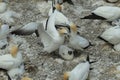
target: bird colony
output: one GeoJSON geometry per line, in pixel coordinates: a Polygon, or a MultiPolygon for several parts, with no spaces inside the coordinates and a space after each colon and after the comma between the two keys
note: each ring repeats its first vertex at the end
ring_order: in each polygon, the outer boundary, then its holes
{"type": "Polygon", "coordinates": [[[0,80],[120,80],[120,35],[120,1],[118,0],[73,0],[16,0],[0,0],[0,80]]]}

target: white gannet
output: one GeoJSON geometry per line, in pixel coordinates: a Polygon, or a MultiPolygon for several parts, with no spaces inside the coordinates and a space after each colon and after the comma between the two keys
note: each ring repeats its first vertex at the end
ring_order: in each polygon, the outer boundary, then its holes
{"type": "Polygon", "coordinates": [[[69,72],[65,72],[64,75],[64,80],[86,80],[88,76],[90,68],[89,55],[87,56],[87,60],[83,62],[78,64],[73,70],[69,72]]]}
{"type": "Polygon", "coordinates": [[[110,21],[113,21],[120,18],[120,8],[119,7],[109,6],[102,6],[100,7],[99,7],[93,11],[92,11],[91,15],[86,16],[80,19],[98,19],[110,21]]]}
{"type": "Polygon", "coordinates": [[[6,24],[4,24],[0,26],[0,49],[4,48],[7,44],[8,45],[7,37],[9,36],[9,32],[10,26],[6,24]]]}
{"type": "Polygon", "coordinates": [[[11,47],[10,48],[10,54],[1,55],[0,58],[0,68],[7,70],[12,70],[10,69],[16,68],[22,64],[20,63],[23,63],[22,55],[20,51],[18,51],[18,46],[14,45],[11,47]]]}
{"type": "MultiPolygon", "coordinates": [[[[45,51],[49,53],[53,52],[54,51],[60,47],[60,44],[61,46],[64,42],[64,36],[67,32],[68,33],[65,29],[63,26],[63,28],[61,27],[58,29],[56,30],[58,30],[56,34],[55,32],[56,36],[49,36],[51,35],[47,33],[44,29],[45,28],[41,29],[37,29],[39,30],[41,42],[42,42],[44,46],[44,50],[42,51],[45,51]]],[[[41,22],[41,28],[43,26],[41,22]]],[[[40,27],[39,26],[39,28],[40,28],[40,27]]]]}
{"type": "Polygon", "coordinates": [[[11,32],[12,34],[21,35],[29,35],[35,33],[38,38],[39,36],[38,32],[38,28],[39,24],[36,22],[31,22],[18,29],[11,32]]]}
{"type": "Polygon", "coordinates": [[[86,39],[77,34],[77,27],[73,22],[70,26],[71,34],[70,32],[70,37],[68,45],[72,48],[80,50],[88,47],[89,45],[90,47],[90,42],[86,39]]]}
{"type": "Polygon", "coordinates": [[[68,60],[72,60],[74,58],[74,54],[72,49],[65,45],[61,45],[59,48],[59,55],[64,59],[68,60]]]}
{"type": "Polygon", "coordinates": [[[115,45],[119,43],[120,43],[120,35],[119,37],[120,33],[120,26],[114,26],[116,27],[112,27],[110,28],[105,30],[99,37],[100,38],[109,43],[115,45]]]}
{"type": "Polygon", "coordinates": [[[2,13],[6,11],[8,7],[8,5],[4,2],[0,2],[0,13],[2,13]]]}
{"type": "Polygon", "coordinates": [[[5,11],[5,12],[0,14],[0,18],[1,20],[6,22],[7,23],[14,23],[14,18],[12,17],[20,18],[21,16],[21,14],[15,12],[10,10],[9,10],[5,11]]]}
{"type": "Polygon", "coordinates": [[[24,65],[25,64],[21,64],[20,67],[14,68],[8,71],[7,72],[8,75],[11,80],[17,80],[17,79],[22,77],[23,73],[25,72],[24,65]]]}

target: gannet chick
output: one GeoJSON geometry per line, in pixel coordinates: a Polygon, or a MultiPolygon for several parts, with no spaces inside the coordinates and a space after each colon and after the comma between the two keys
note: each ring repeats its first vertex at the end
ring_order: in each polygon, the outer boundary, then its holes
{"type": "Polygon", "coordinates": [[[24,77],[20,80],[34,80],[28,77],[24,77]]]}
{"type": "Polygon", "coordinates": [[[85,61],[81,63],[78,64],[72,71],[64,73],[64,79],[62,80],[86,80],[88,76],[90,68],[89,56],[88,58],[87,56],[87,61],[85,61]]]}
{"type": "Polygon", "coordinates": [[[0,18],[1,20],[6,22],[7,23],[14,23],[14,18],[12,17],[20,18],[21,16],[21,14],[15,12],[10,10],[9,10],[5,11],[5,12],[0,14],[0,18]]]}
{"type": "Polygon", "coordinates": [[[120,0],[105,0],[106,2],[111,3],[115,3],[119,1],[120,0]]]}
{"type": "Polygon", "coordinates": [[[59,48],[59,55],[64,59],[68,60],[72,60],[74,56],[73,51],[72,49],[65,45],[61,45],[59,48]]]}
{"type": "Polygon", "coordinates": [[[120,33],[120,26],[114,26],[116,27],[112,27],[104,31],[99,37],[100,38],[109,43],[115,45],[119,43],[120,43],[120,35],[119,37],[120,33]]]}
{"type": "Polygon", "coordinates": [[[22,61],[23,63],[22,55],[20,51],[18,51],[18,46],[14,45],[10,48],[10,54],[2,55],[0,57],[0,68],[7,70],[12,70],[10,69],[16,68],[21,65],[22,61]]]}
{"type": "Polygon", "coordinates": [[[91,15],[86,16],[80,19],[98,19],[102,20],[113,21],[120,18],[120,8],[119,7],[107,6],[102,6],[100,7],[99,7],[93,11],[92,11],[91,15]]]}
{"type": "Polygon", "coordinates": [[[31,22],[22,27],[10,33],[13,33],[11,34],[22,35],[30,35],[34,33],[35,33],[37,37],[39,37],[38,30],[38,25],[39,27],[38,23],[34,22],[31,22]]]}
{"type": "Polygon", "coordinates": [[[86,39],[77,34],[77,27],[73,22],[70,26],[71,34],[70,32],[70,37],[68,45],[72,48],[80,50],[86,48],[90,46],[90,42],[86,39]]]}
{"type": "Polygon", "coordinates": [[[8,75],[11,80],[17,80],[18,78],[22,78],[21,77],[25,71],[24,66],[24,64],[23,64],[21,65],[19,66],[21,67],[14,68],[8,71],[7,72],[8,75]]]}
{"type": "Polygon", "coordinates": [[[6,11],[8,7],[8,5],[4,2],[0,2],[0,13],[2,13],[6,11]]]}

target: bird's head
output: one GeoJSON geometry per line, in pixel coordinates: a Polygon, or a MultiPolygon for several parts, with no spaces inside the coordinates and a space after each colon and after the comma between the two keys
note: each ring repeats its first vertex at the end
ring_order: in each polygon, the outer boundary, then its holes
{"type": "Polygon", "coordinates": [[[18,46],[17,45],[13,45],[10,50],[10,55],[11,53],[12,57],[16,57],[18,50],[18,46]]]}
{"type": "Polygon", "coordinates": [[[20,80],[33,80],[33,79],[26,77],[24,77],[20,80]]]}
{"type": "Polygon", "coordinates": [[[63,80],[69,80],[70,72],[65,72],[63,76],[63,80]]]}
{"type": "Polygon", "coordinates": [[[60,4],[56,4],[55,6],[56,10],[61,11],[62,11],[62,6],[60,4]]]}
{"type": "Polygon", "coordinates": [[[60,27],[56,30],[58,31],[60,35],[67,35],[68,33],[67,29],[64,27],[60,27]]]}
{"type": "Polygon", "coordinates": [[[77,32],[77,28],[76,24],[72,23],[71,22],[70,27],[71,31],[76,32],[77,32]]]}

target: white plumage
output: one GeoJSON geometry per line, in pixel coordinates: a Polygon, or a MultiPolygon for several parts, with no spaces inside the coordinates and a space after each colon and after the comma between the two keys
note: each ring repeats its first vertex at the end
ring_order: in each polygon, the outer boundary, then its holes
{"type": "Polygon", "coordinates": [[[47,29],[45,32],[44,26],[41,24],[40,26],[42,27],[39,27],[39,31],[41,42],[43,43],[44,47],[44,51],[48,51],[46,52],[50,53],[54,51],[59,48],[59,46],[63,44],[64,42],[64,33],[67,33],[67,30],[63,29],[65,30],[61,29],[61,31],[59,28],[59,31],[56,30],[55,25],[55,18],[56,14],[55,13],[51,15],[48,21],[47,29]]]}
{"type": "Polygon", "coordinates": [[[88,40],[84,38],[77,34],[77,26],[75,24],[71,24],[70,28],[71,30],[70,37],[68,45],[73,48],[76,49],[80,50],[89,46],[90,45],[88,40]]]}
{"type": "Polygon", "coordinates": [[[81,63],[80,63],[70,72],[66,72],[64,75],[64,80],[86,80],[88,76],[90,67],[90,65],[88,61],[85,62],[81,63]]]}
{"type": "Polygon", "coordinates": [[[102,38],[110,43],[115,45],[116,44],[120,43],[120,26],[114,26],[116,27],[112,27],[104,31],[100,36],[102,38]]]}
{"type": "Polygon", "coordinates": [[[12,70],[7,71],[8,74],[11,80],[16,80],[22,76],[25,71],[24,68],[24,64],[23,64],[21,65],[19,66],[21,67],[10,69],[12,70]]]}
{"type": "Polygon", "coordinates": [[[10,70],[14,68],[16,68],[21,65],[22,61],[23,63],[22,55],[20,51],[17,52],[17,49],[19,49],[15,46],[14,45],[11,49],[10,53],[12,54],[8,54],[0,56],[0,68],[8,70],[10,70]]]}
{"type": "Polygon", "coordinates": [[[39,24],[36,22],[31,22],[18,29],[11,32],[12,34],[21,35],[29,35],[35,33],[36,33],[37,36],[39,36],[37,29],[38,29],[39,24]]]}
{"type": "Polygon", "coordinates": [[[119,18],[120,18],[120,8],[119,7],[109,6],[102,6],[100,7],[99,7],[93,11],[92,10],[92,14],[88,16],[86,16],[83,18],[81,19],[101,19],[109,21],[113,21],[119,18]]]}
{"type": "Polygon", "coordinates": [[[74,58],[74,54],[72,49],[65,45],[61,45],[59,48],[59,54],[63,59],[70,60],[74,58]]]}

